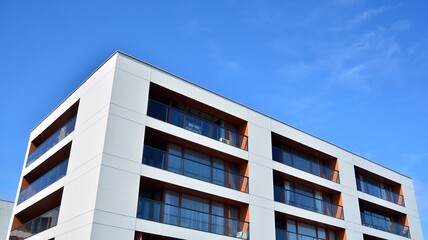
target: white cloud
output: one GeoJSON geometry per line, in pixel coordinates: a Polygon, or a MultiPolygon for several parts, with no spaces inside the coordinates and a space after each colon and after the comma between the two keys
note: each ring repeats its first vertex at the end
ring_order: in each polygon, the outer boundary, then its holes
{"type": "Polygon", "coordinates": [[[340,84],[346,86],[351,87],[357,90],[370,91],[373,87],[388,81],[394,81],[400,72],[403,59],[403,48],[397,38],[405,30],[411,25],[406,21],[397,21],[388,28],[380,28],[376,30],[367,32],[360,36],[349,40],[347,46],[331,58],[327,59],[328,65],[335,66],[331,71],[332,83],[340,84]]]}
{"type": "Polygon", "coordinates": [[[349,28],[355,27],[363,23],[364,22],[369,20],[377,15],[378,15],[389,9],[393,8],[385,5],[380,7],[367,10],[359,14],[355,17],[349,20],[347,24],[349,28]]]}
{"type": "Polygon", "coordinates": [[[217,64],[223,68],[229,71],[239,71],[243,70],[243,68],[241,64],[238,60],[231,59],[227,59],[227,58],[223,56],[223,53],[221,45],[216,41],[212,39],[205,42],[207,47],[210,51],[211,56],[215,62],[217,64]]]}
{"type": "Polygon", "coordinates": [[[360,63],[360,64],[346,68],[342,69],[338,72],[336,82],[339,83],[358,89],[364,90],[366,91],[370,90],[370,87],[367,81],[367,78],[366,73],[368,69],[369,68],[367,63],[360,63]]]}

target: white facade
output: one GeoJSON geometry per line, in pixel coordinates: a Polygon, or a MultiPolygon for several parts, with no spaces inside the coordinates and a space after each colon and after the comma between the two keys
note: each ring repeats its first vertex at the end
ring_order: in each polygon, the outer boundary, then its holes
{"type": "MultiPolygon", "coordinates": [[[[27,153],[39,148],[46,139],[59,142],[38,156],[31,164],[24,165],[15,203],[19,201],[20,192],[46,174],[63,160],[69,158],[65,175],[33,193],[14,207],[10,230],[43,214],[39,206],[48,206],[45,212],[59,206],[49,219],[57,223],[34,235],[17,231],[12,234],[30,236],[28,240],[43,239],[69,240],[100,239],[186,239],[191,240],[210,239],[214,240],[239,239],[267,240],[284,239],[276,236],[287,220],[287,230],[290,238],[296,234],[311,235],[315,231],[319,239],[324,239],[322,231],[333,232],[327,239],[423,239],[412,180],[407,177],[287,125],[122,53],[115,53],[59,106],[31,132],[27,153]],[[148,115],[149,97],[161,99],[171,97],[170,102],[178,102],[191,112],[191,108],[208,111],[212,119],[221,118],[231,121],[223,126],[237,124],[239,132],[248,136],[248,147],[232,146],[232,131],[220,129],[218,133],[228,137],[215,138],[194,125],[192,130],[187,129],[148,115]],[[181,174],[142,163],[145,145],[163,145],[168,141],[166,151],[170,151],[172,144],[180,144],[184,157],[188,148],[211,156],[211,178],[207,181],[195,179],[206,175],[186,173],[185,158],[181,159],[181,174]],[[195,222],[205,220],[204,210],[198,209],[200,215],[184,226],[185,219],[182,215],[166,216],[167,209],[177,208],[166,205],[167,197],[178,193],[177,204],[182,204],[194,195],[199,199],[207,199],[207,226],[195,222]],[[389,185],[392,196],[404,196],[404,207],[401,199],[396,201],[374,196],[357,188],[357,177],[360,173],[378,181],[381,187],[389,185]],[[224,177],[219,184],[212,184],[214,173],[219,168],[212,168],[217,157],[224,158],[223,169],[239,168],[233,176],[243,175],[239,184],[244,186],[248,180],[248,190],[221,186],[226,181],[233,181],[224,177]],[[280,156],[284,156],[291,143],[294,162],[303,151],[312,173],[305,171],[305,166],[285,164],[277,159],[273,160],[273,147],[276,143],[282,150],[280,156]],[[295,202],[289,201],[289,195],[281,195],[282,191],[291,192],[290,183],[297,189],[310,189],[313,193],[312,198],[295,198],[295,202]],[[376,212],[388,213],[385,223],[361,221],[363,209],[376,212]],[[61,126],[71,119],[72,114],[76,116],[74,129],[68,135],[61,133],[61,126]],[[338,215],[319,207],[320,202],[343,209],[343,213],[338,215]],[[338,171],[340,181],[326,178],[322,173],[326,168],[338,171]],[[149,198],[155,202],[146,209],[139,202],[139,196],[149,198]],[[235,226],[227,218],[236,219],[244,226],[232,231],[235,226]],[[275,200],[274,184],[283,189],[276,194],[284,200],[275,200]],[[214,204],[222,205],[219,217],[214,214],[214,204]],[[233,216],[232,210],[237,208],[238,216],[233,216]],[[137,210],[147,217],[137,217],[137,210]],[[401,229],[401,225],[407,225],[409,229],[401,229]],[[47,138],[54,133],[55,139],[47,138]],[[309,207],[300,204],[307,202],[309,207]],[[212,224],[218,220],[219,225],[212,224]],[[162,200],[157,199],[160,193],[162,200]]],[[[180,214],[187,211],[185,207],[178,205],[180,214]]],[[[195,165],[197,170],[205,169],[205,165],[195,165]]],[[[193,115],[185,115],[186,124],[193,115]]],[[[299,196],[296,189],[292,191],[293,196],[299,196]]],[[[195,210],[186,216],[195,216],[195,210]]],[[[167,164],[163,157],[162,167],[167,164]]]]}

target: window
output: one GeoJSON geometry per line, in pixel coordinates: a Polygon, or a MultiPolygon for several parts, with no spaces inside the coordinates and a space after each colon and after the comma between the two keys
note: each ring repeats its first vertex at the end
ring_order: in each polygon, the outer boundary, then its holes
{"type": "Polygon", "coordinates": [[[286,220],[280,220],[276,222],[277,232],[277,239],[298,240],[336,240],[336,233],[335,231],[318,226],[307,223],[300,222],[293,220],[288,219],[286,220]]]}

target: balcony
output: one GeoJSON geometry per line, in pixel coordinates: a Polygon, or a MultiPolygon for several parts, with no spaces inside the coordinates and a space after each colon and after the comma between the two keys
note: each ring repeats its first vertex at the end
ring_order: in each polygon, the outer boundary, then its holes
{"type": "Polygon", "coordinates": [[[217,234],[234,237],[242,239],[249,239],[248,230],[249,232],[249,223],[235,219],[228,218],[218,215],[211,214],[207,212],[199,211],[177,206],[146,198],[140,197],[138,201],[137,218],[183,227],[202,231],[217,234]]]}
{"type": "Polygon", "coordinates": [[[276,240],[325,240],[325,238],[319,238],[311,236],[288,231],[284,230],[285,229],[276,228],[276,240]]]}
{"type": "Polygon", "coordinates": [[[388,201],[397,204],[401,206],[405,206],[404,201],[404,196],[385,188],[382,188],[372,183],[365,181],[361,179],[357,178],[357,187],[359,191],[363,192],[368,194],[388,201]]]}
{"type": "Polygon", "coordinates": [[[289,205],[304,209],[314,212],[340,219],[343,219],[343,207],[339,205],[334,204],[330,202],[322,201],[324,200],[319,199],[293,191],[285,189],[283,187],[275,185],[274,188],[274,193],[275,201],[283,203],[289,205]]]}
{"type": "Polygon", "coordinates": [[[22,203],[23,202],[36,194],[52,184],[66,175],[67,167],[68,163],[68,159],[67,159],[36,180],[20,192],[18,199],[18,204],[22,203]]]}
{"type": "Polygon", "coordinates": [[[44,231],[57,225],[58,218],[59,212],[59,207],[57,207],[28,222],[11,231],[9,240],[22,240],[30,237],[44,231]]]}
{"type": "Polygon", "coordinates": [[[232,146],[247,150],[248,146],[248,137],[239,133],[223,127],[214,123],[187,113],[154,100],[150,99],[148,105],[148,110],[147,115],[149,116],[185,129],[196,133],[219,141],[232,146]]]}
{"type": "Polygon", "coordinates": [[[397,222],[391,221],[389,217],[386,217],[382,215],[368,211],[363,211],[362,210],[361,215],[362,224],[365,226],[380,230],[399,235],[405,237],[410,238],[410,232],[409,227],[403,224],[397,222]]]}
{"type": "Polygon", "coordinates": [[[236,190],[248,193],[248,177],[234,173],[189,159],[184,158],[149,146],[144,146],[143,163],[144,164],[165,170],[214,184],[236,190]]]}
{"type": "Polygon", "coordinates": [[[48,138],[44,141],[33,151],[28,155],[26,166],[27,167],[35,161],[41,156],[53,147],[72,132],[74,131],[75,124],[76,120],[76,117],[73,117],[73,118],[60,128],[48,138]]]}
{"type": "Polygon", "coordinates": [[[298,169],[309,173],[323,178],[334,182],[339,183],[339,172],[336,170],[320,164],[309,159],[301,155],[292,153],[291,151],[284,151],[277,147],[273,146],[272,148],[273,160],[281,163],[298,169]]]}

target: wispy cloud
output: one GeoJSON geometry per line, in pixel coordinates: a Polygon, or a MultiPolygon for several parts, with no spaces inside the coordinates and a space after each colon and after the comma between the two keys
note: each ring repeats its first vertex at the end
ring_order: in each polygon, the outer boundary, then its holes
{"type": "Polygon", "coordinates": [[[359,14],[347,22],[347,26],[351,28],[359,25],[366,21],[367,21],[376,16],[394,7],[389,6],[385,6],[385,5],[380,7],[367,10],[359,14]]]}
{"type": "Polygon", "coordinates": [[[403,49],[396,37],[404,32],[411,24],[406,21],[397,21],[388,28],[381,28],[367,32],[360,36],[350,39],[346,47],[332,58],[328,59],[329,65],[335,66],[332,70],[332,83],[340,84],[346,86],[359,90],[370,91],[373,86],[377,86],[384,81],[389,81],[393,80],[400,70],[403,53],[403,49]]]}
{"type": "Polygon", "coordinates": [[[212,39],[207,41],[205,43],[207,47],[210,51],[211,56],[215,62],[217,64],[223,68],[229,71],[239,71],[243,70],[243,66],[241,64],[238,60],[230,59],[226,59],[228,58],[224,57],[222,48],[220,43],[215,40],[212,39]]]}
{"type": "Polygon", "coordinates": [[[370,93],[379,86],[387,81],[394,81],[401,70],[401,65],[405,51],[399,42],[398,37],[411,26],[409,21],[398,21],[385,28],[380,28],[349,37],[339,45],[331,47],[329,51],[319,53],[314,58],[305,60],[299,59],[293,62],[288,62],[276,70],[277,76],[288,82],[297,81],[304,81],[313,82],[313,78],[318,78],[324,75],[324,79],[319,79],[332,87],[344,87],[356,91],[370,93]]]}

